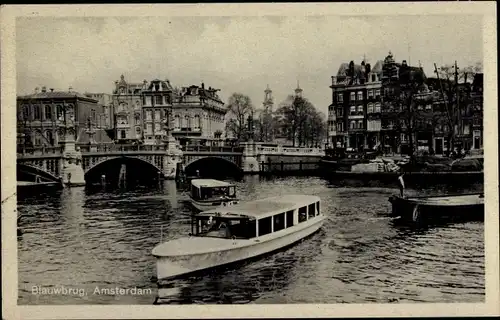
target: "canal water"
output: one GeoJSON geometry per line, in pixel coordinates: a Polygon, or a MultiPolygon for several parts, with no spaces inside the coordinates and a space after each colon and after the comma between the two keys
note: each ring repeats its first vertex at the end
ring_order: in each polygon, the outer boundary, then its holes
{"type": "MultiPolygon", "coordinates": [[[[152,304],[159,295],[161,303],[211,304],[222,303],[332,303],[481,302],[485,299],[484,226],[482,222],[443,224],[416,229],[400,226],[388,217],[390,206],[387,198],[398,191],[393,185],[366,185],[353,181],[333,182],[311,177],[261,178],[257,176],[247,176],[237,183],[239,195],[246,200],[290,193],[314,194],[321,197],[323,213],[329,218],[318,233],[290,248],[255,261],[211,274],[175,281],[172,288],[159,288],[150,278],[155,275],[155,259],[149,254],[162,236],[164,240],[188,234],[191,210],[187,194],[177,189],[170,180],[153,187],[125,190],[108,190],[76,188],[18,198],[18,212],[24,216],[19,224],[25,233],[18,238],[19,304],[152,304]],[[110,289],[144,289],[126,294],[112,294],[110,289]]],[[[444,186],[408,191],[411,195],[481,190],[483,185],[474,185],[464,190],[452,190],[444,186]]]]}

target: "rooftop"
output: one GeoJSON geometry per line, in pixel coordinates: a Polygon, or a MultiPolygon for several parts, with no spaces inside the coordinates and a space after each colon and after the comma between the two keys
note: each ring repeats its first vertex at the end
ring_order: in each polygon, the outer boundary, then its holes
{"type": "Polygon", "coordinates": [[[98,101],[94,99],[86,96],[77,92],[59,91],[49,91],[45,92],[40,92],[27,95],[19,96],[16,98],[21,99],[65,99],[78,98],[87,100],[91,100],[96,102],[98,101]]]}
{"type": "Polygon", "coordinates": [[[213,179],[193,179],[192,181],[191,179],[191,184],[196,187],[221,187],[232,186],[233,184],[223,181],[221,181],[213,179]]]}
{"type": "Polygon", "coordinates": [[[203,215],[212,215],[219,212],[222,215],[240,215],[257,218],[268,216],[278,213],[286,212],[295,208],[308,205],[320,201],[320,197],[309,195],[294,195],[285,195],[250,201],[247,201],[226,207],[206,211],[200,214],[203,215]]]}

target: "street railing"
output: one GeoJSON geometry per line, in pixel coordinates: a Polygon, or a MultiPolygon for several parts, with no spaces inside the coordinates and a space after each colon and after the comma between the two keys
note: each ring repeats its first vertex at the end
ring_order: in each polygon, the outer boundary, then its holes
{"type": "Polygon", "coordinates": [[[268,154],[291,154],[300,155],[304,154],[317,155],[324,155],[324,151],[320,148],[300,147],[287,147],[281,146],[277,145],[279,146],[268,147],[270,146],[260,146],[258,149],[259,153],[268,154]]]}

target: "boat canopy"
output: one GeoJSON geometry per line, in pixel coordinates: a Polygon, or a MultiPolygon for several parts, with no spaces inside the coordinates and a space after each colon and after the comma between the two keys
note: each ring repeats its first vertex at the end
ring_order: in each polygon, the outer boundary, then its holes
{"type": "Polygon", "coordinates": [[[233,184],[226,182],[213,179],[192,179],[191,182],[192,186],[199,188],[203,187],[206,188],[226,187],[233,186],[233,184]]]}
{"type": "Polygon", "coordinates": [[[199,217],[205,217],[214,216],[223,218],[234,219],[242,218],[259,219],[303,207],[320,201],[320,197],[309,195],[283,195],[285,196],[280,196],[244,202],[225,207],[221,207],[198,214],[199,217]]]}

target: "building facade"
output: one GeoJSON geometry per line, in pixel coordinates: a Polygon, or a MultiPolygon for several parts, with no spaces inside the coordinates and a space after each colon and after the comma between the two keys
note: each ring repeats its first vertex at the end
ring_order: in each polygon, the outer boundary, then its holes
{"type": "Polygon", "coordinates": [[[102,113],[97,115],[96,127],[100,129],[110,129],[114,127],[114,114],[112,106],[112,95],[108,93],[89,93],[87,91],[84,95],[88,97],[98,101],[99,108],[102,108],[102,113]]]}
{"type": "Polygon", "coordinates": [[[186,87],[182,87],[173,104],[173,136],[179,141],[181,145],[203,144],[210,144],[215,143],[223,138],[225,127],[225,118],[226,110],[225,105],[217,93],[221,89],[216,89],[211,87],[206,88],[203,82],[200,86],[193,85],[186,87]]]}
{"type": "Polygon", "coordinates": [[[38,87],[33,94],[17,97],[17,145],[25,148],[36,147],[58,147],[60,142],[64,141],[64,128],[69,127],[73,127],[71,133],[76,141],[78,136],[84,132],[88,126],[89,121],[95,123],[97,120],[97,115],[103,112],[102,108],[99,106],[98,101],[73,91],[71,87],[66,91],[55,91],[42,86],[41,91],[38,87]]]}
{"type": "Polygon", "coordinates": [[[119,142],[142,141],[143,137],[142,98],[142,90],[147,86],[147,82],[139,83],[128,83],[122,74],[119,81],[115,81],[115,89],[113,90],[111,107],[113,111],[114,135],[115,140],[119,142]]]}
{"type": "Polygon", "coordinates": [[[224,119],[226,112],[225,104],[216,93],[221,90],[210,87],[206,89],[204,83],[199,86],[193,85],[179,89],[173,87],[168,79],[164,80],[155,79],[150,82],[145,80],[141,83],[127,83],[122,75],[121,80],[116,82],[112,98],[116,136],[116,140],[127,142],[134,141],[146,144],[162,144],[167,135],[166,128],[170,129],[172,134],[181,145],[194,144],[205,144],[220,140],[224,132],[224,119]]]}
{"type": "Polygon", "coordinates": [[[478,150],[483,149],[483,134],[484,130],[483,123],[483,116],[484,112],[483,105],[483,73],[479,73],[474,76],[473,84],[472,82],[471,98],[470,101],[472,109],[471,117],[472,131],[472,141],[471,150],[478,150]]]}
{"type": "Polygon", "coordinates": [[[381,114],[381,88],[382,62],[378,61],[372,68],[370,64],[363,61],[358,66],[352,61],[349,63],[344,63],[340,66],[336,76],[332,76],[332,83],[330,87],[332,90],[332,103],[328,109],[328,144],[336,148],[344,148],[347,150],[356,150],[373,149],[377,147],[380,142],[381,114]]]}

